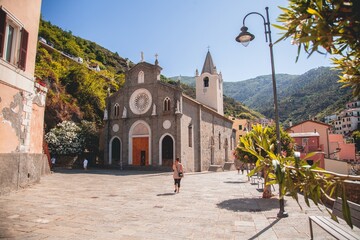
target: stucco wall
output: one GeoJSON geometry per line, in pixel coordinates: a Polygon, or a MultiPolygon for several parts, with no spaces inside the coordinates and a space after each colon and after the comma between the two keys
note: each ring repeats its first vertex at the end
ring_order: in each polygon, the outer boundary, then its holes
{"type": "Polygon", "coordinates": [[[0,130],[1,134],[0,141],[0,153],[9,153],[19,151],[20,147],[19,140],[20,142],[21,133],[22,109],[23,107],[21,94],[17,89],[1,84],[0,87],[0,98],[1,96],[0,105],[0,130]]]}
{"type": "Polygon", "coordinates": [[[188,101],[183,101],[183,114],[181,118],[182,125],[181,138],[181,143],[182,149],[181,156],[182,162],[187,172],[200,171],[200,165],[201,159],[199,155],[199,146],[200,148],[199,141],[200,143],[199,134],[199,114],[198,105],[192,102],[188,101]],[[189,127],[190,123],[192,126],[192,147],[189,146],[189,127]]]}
{"type": "Polygon", "coordinates": [[[325,159],[325,170],[330,171],[341,174],[348,174],[348,169],[347,162],[341,160],[329,159],[325,159]]]}
{"type": "Polygon", "coordinates": [[[50,169],[46,155],[42,154],[15,153],[14,153],[8,154],[0,154],[0,195],[6,194],[12,191],[27,187],[29,185],[40,182],[40,176],[50,173],[50,169]]]}
{"type": "Polygon", "coordinates": [[[31,128],[30,135],[30,153],[41,153],[43,152],[43,148],[44,128],[44,114],[45,110],[44,106],[38,106],[37,104],[33,104],[32,114],[31,123],[30,130],[31,128]]]}

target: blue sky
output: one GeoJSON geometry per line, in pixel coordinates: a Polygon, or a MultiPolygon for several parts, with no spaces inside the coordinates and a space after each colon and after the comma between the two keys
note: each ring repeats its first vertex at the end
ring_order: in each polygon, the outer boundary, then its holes
{"type": "MultiPolygon", "coordinates": [[[[128,58],[135,63],[140,61],[141,52],[143,51],[145,61],[154,63],[156,53],[163,69],[162,74],[168,77],[177,76],[194,76],[197,68],[200,72],[209,46],[215,64],[222,73],[224,81],[239,81],[263,75],[271,74],[269,47],[265,40],[263,20],[260,16],[254,15],[247,17],[246,24],[250,32],[257,36],[246,48],[234,40],[239,33],[243,19],[247,13],[255,11],[265,15],[265,6],[269,7],[270,22],[277,24],[276,19],[281,12],[278,6],[288,6],[288,1],[282,0],[141,0],[42,0],[42,18],[66,30],[70,30],[75,35],[97,43],[113,52],[118,52],[121,57],[128,58]]],[[[321,66],[330,66],[329,56],[314,54],[308,59],[305,53],[301,54],[299,61],[295,63],[297,47],[290,44],[290,39],[274,45],[275,73],[301,74],[313,68],[321,66]]],[[[280,37],[279,30],[271,27],[273,43],[280,37]]]]}

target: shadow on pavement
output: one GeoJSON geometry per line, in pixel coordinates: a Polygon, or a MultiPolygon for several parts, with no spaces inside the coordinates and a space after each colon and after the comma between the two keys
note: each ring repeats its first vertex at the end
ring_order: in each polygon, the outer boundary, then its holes
{"type": "Polygon", "coordinates": [[[252,198],[237,198],[239,199],[234,199],[226,200],[217,204],[217,207],[222,209],[226,209],[231,211],[240,212],[259,212],[266,211],[274,209],[279,208],[279,203],[278,199],[272,198],[273,199],[268,199],[258,198],[260,199],[252,198]]]}
{"type": "Polygon", "coordinates": [[[177,194],[175,193],[164,193],[160,194],[155,195],[157,196],[171,196],[177,194]]]}
{"type": "Polygon", "coordinates": [[[223,183],[237,184],[246,183],[249,181],[226,181],[223,183]]]}
{"type": "Polygon", "coordinates": [[[53,170],[54,173],[67,174],[87,174],[108,175],[120,176],[137,175],[159,175],[171,173],[173,172],[162,171],[158,171],[140,170],[130,170],[110,169],[100,169],[92,168],[87,170],[79,169],[78,169],[57,168],[53,170]]]}
{"type": "Polygon", "coordinates": [[[269,229],[273,227],[274,225],[280,221],[280,218],[278,218],[266,227],[250,238],[248,240],[258,239],[258,237],[264,233],[269,229]]]}

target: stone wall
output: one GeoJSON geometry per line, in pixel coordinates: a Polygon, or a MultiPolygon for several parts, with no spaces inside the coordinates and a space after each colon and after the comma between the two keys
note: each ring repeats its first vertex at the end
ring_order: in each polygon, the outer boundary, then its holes
{"type": "Polygon", "coordinates": [[[25,188],[32,184],[37,183],[40,181],[41,176],[51,173],[46,155],[42,154],[20,153],[5,153],[0,155],[0,196],[22,188],[25,188]]]}
{"type": "Polygon", "coordinates": [[[348,199],[349,200],[358,204],[360,204],[360,184],[359,182],[351,181],[346,181],[345,184],[346,191],[348,199]]]}

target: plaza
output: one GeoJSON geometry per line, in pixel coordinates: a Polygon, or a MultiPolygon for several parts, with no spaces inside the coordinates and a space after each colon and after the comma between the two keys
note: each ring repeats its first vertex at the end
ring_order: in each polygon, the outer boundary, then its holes
{"type": "MultiPolygon", "coordinates": [[[[74,170],[59,170],[42,178],[40,183],[0,197],[0,238],[7,239],[310,239],[308,216],[313,215],[326,215],[327,211],[320,211],[314,204],[309,209],[301,199],[302,211],[293,199],[286,197],[285,202],[285,208],[290,217],[278,219],[279,203],[276,195],[271,199],[262,199],[262,193],[257,184],[251,184],[246,175],[238,174],[237,171],[194,173],[186,174],[182,180],[180,193],[174,195],[172,173],[168,172],[127,171],[102,169],[74,170]]],[[[316,239],[332,239],[324,232],[315,226],[314,231],[316,239]]]]}

